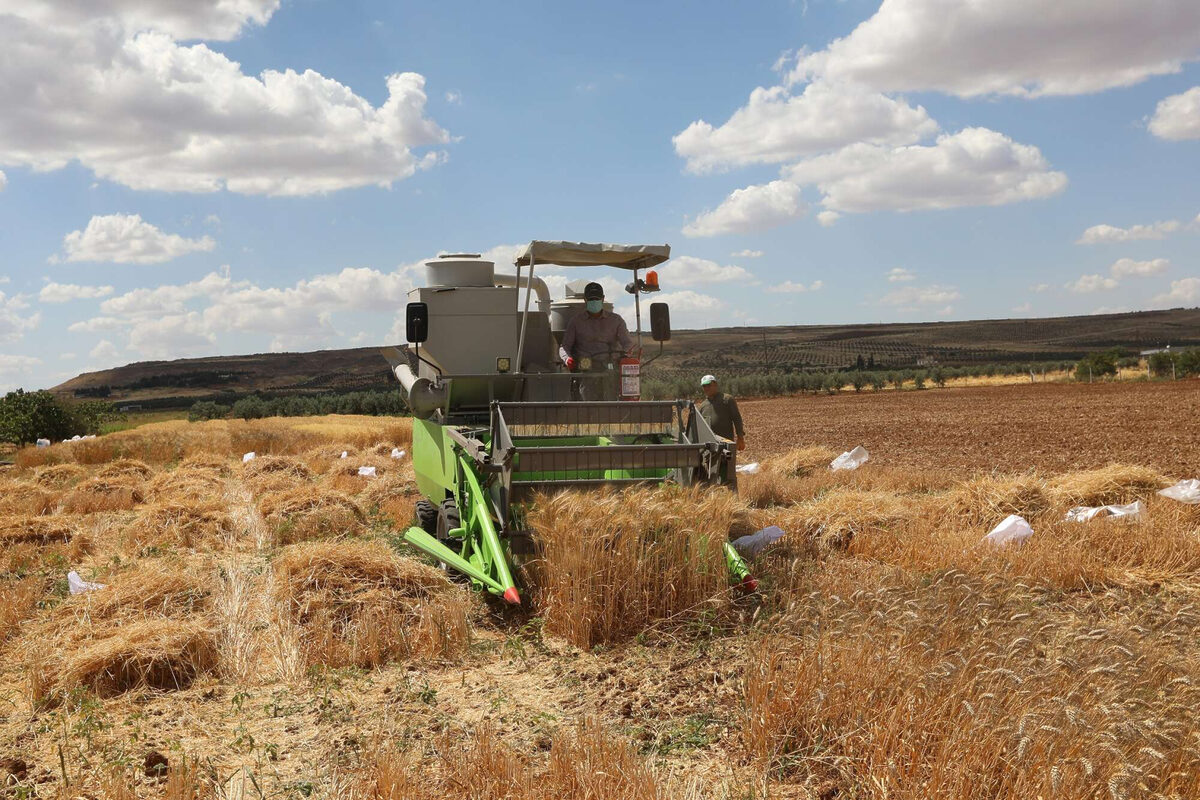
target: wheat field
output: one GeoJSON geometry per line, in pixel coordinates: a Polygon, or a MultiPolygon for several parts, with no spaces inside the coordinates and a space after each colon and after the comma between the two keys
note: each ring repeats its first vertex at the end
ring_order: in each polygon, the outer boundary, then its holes
{"type": "Polygon", "coordinates": [[[0,797],[111,798],[788,798],[1200,798],[1200,510],[1156,494],[1178,478],[1135,463],[1049,473],[928,470],[872,462],[851,473],[826,468],[841,442],[812,442],[764,460],[761,473],[741,477],[740,493],[647,489],[539,497],[528,514],[543,543],[539,557],[522,567],[527,605],[512,611],[481,598],[400,543],[416,494],[410,460],[389,458],[392,447],[411,447],[409,422],[359,416],[231,422],[160,423],[95,439],[18,452],[0,487],[0,797]],[[770,524],[787,534],[752,563],[761,591],[749,596],[727,586],[719,544],[770,524]],[[1067,522],[1069,507],[1143,501],[1142,519],[1067,522]],[[991,546],[982,537],[1008,514],[1024,515],[1036,533],[1021,546],[991,546]],[[70,595],[66,574],[72,570],[105,587],[70,595]]]}

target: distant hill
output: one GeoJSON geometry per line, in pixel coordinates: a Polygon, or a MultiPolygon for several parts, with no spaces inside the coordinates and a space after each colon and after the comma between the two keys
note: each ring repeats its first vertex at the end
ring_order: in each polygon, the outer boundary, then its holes
{"type": "MultiPolygon", "coordinates": [[[[726,374],[849,367],[861,356],[879,368],[901,368],[933,363],[952,365],[1076,359],[1089,352],[1119,347],[1134,351],[1171,345],[1176,348],[1200,346],[1200,308],[1051,318],[888,324],[744,327],[675,331],[663,357],[649,369],[666,373],[720,370],[726,374]]],[[[79,397],[102,397],[121,404],[155,408],[185,407],[202,398],[228,402],[251,393],[286,394],[341,392],[394,388],[394,379],[377,347],[299,353],[276,353],[143,362],[81,375],[55,387],[52,391],[79,397]]],[[[647,355],[658,350],[646,335],[647,355]]]]}

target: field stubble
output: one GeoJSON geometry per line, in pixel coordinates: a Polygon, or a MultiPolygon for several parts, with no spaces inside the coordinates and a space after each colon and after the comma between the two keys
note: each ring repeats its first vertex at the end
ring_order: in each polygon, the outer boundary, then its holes
{"type": "Polygon", "coordinates": [[[1180,392],[1129,384],[1085,395],[1046,386],[746,402],[752,446],[764,472],[742,479],[741,496],[651,490],[542,498],[531,514],[545,541],[529,610],[506,615],[392,546],[414,498],[411,464],[387,456],[412,441],[406,423],[367,418],[163,425],[21,454],[0,495],[0,778],[0,796],[229,797],[250,786],[277,797],[425,798],[439,796],[637,798],[820,797],[1200,797],[1196,704],[1200,699],[1200,510],[1155,495],[1165,483],[1193,475],[1196,429],[1180,392]],[[774,523],[788,535],[754,565],[764,590],[744,598],[724,586],[718,541],[774,523]],[[1145,500],[1144,520],[1066,523],[1067,507],[1145,500]],[[1037,532],[1022,548],[981,545],[982,535],[1008,513],[1023,513],[1037,532]],[[855,472],[831,473],[828,459],[862,442],[873,460],[855,472]],[[68,598],[62,576],[69,567],[109,587],[68,598]],[[157,755],[170,763],[165,779],[146,769],[157,755]],[[1114,457],[1114,446],[1134,440],[1146,443],[1114,457]],[[1082,419],[1109,435],[1081,436],[1082,419]],[[378,466],[374,480],[355,474],[365,464],[378,466]],[[971,429],[981,432],[979,447],[964,446],[971,429]]]}

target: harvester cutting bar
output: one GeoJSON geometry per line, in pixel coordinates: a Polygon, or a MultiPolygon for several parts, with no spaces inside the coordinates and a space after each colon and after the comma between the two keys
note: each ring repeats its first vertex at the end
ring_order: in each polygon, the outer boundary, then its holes
{"type": "Polygon", "coordinates": [[[690,444],[620,445],[610,444],[595,446],[538,446],[525,448],[518,445],[514,468],[514,480],[527,473],[577,472],[588,471],[694,468],[702,466],[706,446],[690,444]]]}
{"type": "Polygon", "coordinates": [[[510,435],[514,437],[551,436],[555,437],[595,435],[601,433],[608,435],[641,435],[657,433],[666,434],[683,428],[682,407],[687,404],[673,401],[643,401],[639,402],[506,403],[502,402],[495,404],[495,411],[510,435]]]}

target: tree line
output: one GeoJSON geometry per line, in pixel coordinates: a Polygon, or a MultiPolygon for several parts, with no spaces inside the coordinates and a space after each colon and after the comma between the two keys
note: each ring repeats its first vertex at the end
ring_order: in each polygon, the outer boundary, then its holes
{"type": "Polygon", "coordinates": [[[68,401],[46,390],[30,392],[18,389],[0,398],[0,441],[21,445],[34,443],[40,438],[55,442],[78,435],[99,434],[104,424],[120,417],[111,404],[103,401],[68,401]]]}
{"type": "Polygon", "coordinates": [[[200,401],[192,405],[188,413],[188,420],[195,421],[225,418],[255,419],[279,416],[317,416],[331,414],[349,414],[379,416],[403,415],[408,412],[398,389],[387,391],[365,391],[336,394],[300,395],[269,397],[254,395],[242,398],[230,405],[209,401],[200,401]]]}

